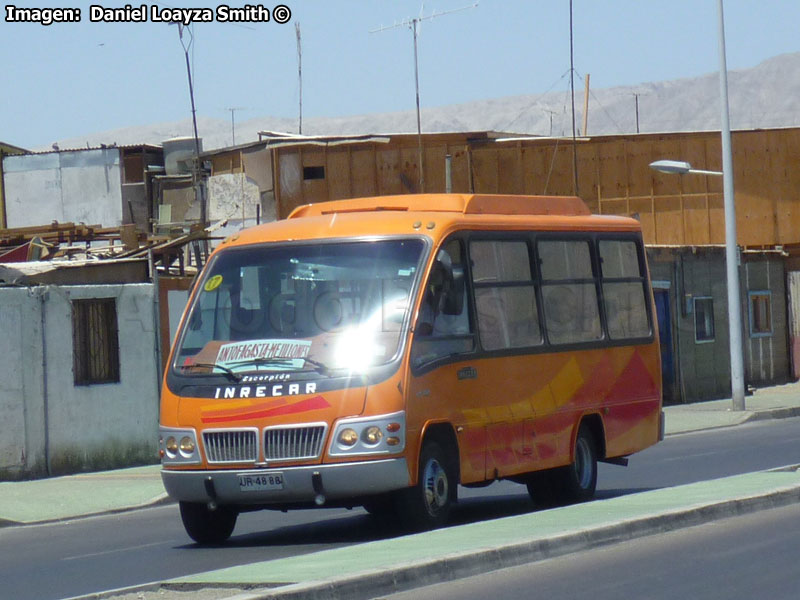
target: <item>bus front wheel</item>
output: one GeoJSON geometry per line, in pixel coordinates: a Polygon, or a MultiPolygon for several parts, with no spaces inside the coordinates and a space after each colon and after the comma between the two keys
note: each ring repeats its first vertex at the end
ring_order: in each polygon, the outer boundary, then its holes
{"type": "Polygon", "coordinates": [[[452,460],[439,443],[434,441],[427,441],[423,446],[419,459],[418,481],[415,486],[406,490],[396,498],[399,502],[398,511],[402,516],[405,524],[412,529],[419,530],[440,527],[446,523],[455,495],[456,478],[452,460]]]}
{"type": "Polygon", "coordinates": [[[233,508],[225,506],[220,506],[212,510],[205,503],[194,503],[181,501],[179,504],[182,521],[188,535],[196,542],[200,544],[219,544],[225,542],[231,535],[234,529],[238,515],[237,511],[233,508]]]}

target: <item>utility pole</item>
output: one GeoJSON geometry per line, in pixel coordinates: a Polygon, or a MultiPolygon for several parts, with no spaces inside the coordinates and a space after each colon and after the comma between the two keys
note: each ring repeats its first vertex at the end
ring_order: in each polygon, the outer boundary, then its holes
{"type": "Polygon", "coordinates": [[[549,115],[549,136],[552,137],[553,135],[553,118],[555,114],[558,114],[557,111],[553,111],[548,109],[543,109],[543,111],[549,115]]]}
{"type": "Polygon", "coordinates": [[[583,135],[588,137],[588,106],[589,102],[590,82],[590,74],[587,73],[585,77],[585,86],[583,114],[583,135]]]}
{"type": "Polygon", "coordinates": [[[472,9],[477,7],[479,2],[476,1],[474,4],[451,10],[440,12],[435,11],[430,15],[407,19],[386,27],[382,26],[376,29],[370,31],[370,33],[376,33],[400,27],[409,27],[413,34],[413,44],[415,87],[417,131],[418,143],[419,185],[419,192],[423,194],[425,190],[424,171],[424,159],[421,132],[420,96],[419,89],[418,60],[418,26],[422,21],[431,20],[438,17],[466,10],[472,9]]]}
{"type": "Polygon", "coordinates": [[[637,93],[633,93],[633,95],[635,99],[635,111],[636,133],[640,133],[639,118],[639,94],[637,93]]]}
{"type": "Polygon", "coordinates": [[[570,87],[572,120],[572,137],[573,159],[573,194],[579,197],[578,176],[577,149],[576,132],[575,98],[574,91],[574,77],[575,73],[574,64],[573,22],[573,1],[569,0],[569,18],[570,34],[569,38],[570,46],[570,87]]]}
{"type": "Polygon", "coordinates": [[[231,112],[231,120],[232,142],[232,146],[236,146],[235,139],[235,124],[234,115],[235,111],[240,110],[244,110],[244,107],[230,107],[225,109],[231,112]]]}
{"type": "Polygon", "coordinates": [[[297,21],[295,25],[297,45],[298,65],[299,95],[299,118],[298,133],[302,135],[302,59],[301,38],[300,25],[297,21]]]}

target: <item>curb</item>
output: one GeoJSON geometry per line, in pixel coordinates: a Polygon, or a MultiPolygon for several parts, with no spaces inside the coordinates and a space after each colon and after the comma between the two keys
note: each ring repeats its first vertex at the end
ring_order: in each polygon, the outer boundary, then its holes
{"type": "Polygon", "coordinates": [[[786,408],[766,409],[767,410],[754,411],[745,422],[754,421],[776,419],[791,418],[800,416],[800,407],[784,407],[786,408]]]}
{"type": "Polygon", "coordinates": [[[95,512],[58,517],[33,521],[17,521],[4,519],[0,518],[0,529],[7,527],[27,527],[31,526],[52,524],[85,519],[95,517],[117,514],[174,503],[176,501],[171,498],[165,492],[148,501],[138,504],[106,509],[95,512]]]}
{"type": "Polygon", "coordinates": [[[800,417],[800,407],[784,407],[782,408],[776,408],[751,411],[747,411],[742,415],[742,419],[736,422],[729,423],[676,431],[665,433],[665,437],[695,433],[705,432],[734,427],[751,422],[800,417]]]}
{"type": "Polygon", "coordinates": [[[110,590],[92,593],[87,595],[75,596],[63,599],[64,600],[102,600],[115,598],[122,594],[128,594],[148,592],[158,592],[162,587],[162,582],[151,582],[153,583],[142,584],[110,590]]]}
{"type": "MultiPolygon", "coordinates": [[[[249,591],[241,589],[229,600],[366,600],[430,585],[539,561],[567,554],[697,525],[720,519],[788,505],[800,501],[800,484],[763,494],[708,504],[700,504],[638,519],[607,524],[593,529],[584,529],[554,537],[498,546],[469,552],[451,554],[434,559],[397,565],[394,569],[368,571],[322,580],[287,585],[267,590],[249,591]]],[[[164,582],[159,589],[186,592],[219,586],[189,583],[174,583],[164,582]]],[[[783,467],[774,471],[792,470],[792,467],[783,467]]],[[[251,589],[258,585],[248,584],[251,589]]]]}

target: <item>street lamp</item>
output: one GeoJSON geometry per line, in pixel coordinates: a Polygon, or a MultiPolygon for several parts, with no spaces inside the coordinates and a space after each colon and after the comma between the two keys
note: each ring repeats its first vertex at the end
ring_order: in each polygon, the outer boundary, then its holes
{"type": "Polygon", "coordinates": [[[734,197],[733,168],[728,93],[724,22],[723,0],[718,0],[718,32],[720,71],[719,77],[720,89],[722,165],[722,172],[693,170],[690,164],[682,161],[656,161],[650,165],[654,169],[668,173],[688,174],[692,173],[723,176],[723,189],[725,224],[727,286],[729,311],[730,360],[731,368],[732,410],[737,411],[745,411],[745,403],[741,306],[739,292],[739,283],[736,220],[734,197]]]}
{"type": "Polygon", "coordinates": [[[721,176],[724,174],[720,171],[716,171],[693,169],[690,163],[682,161],[668,160],[658,160],[649,164],[650,168],[660,172],[671,174],[696,174],[716,176],[721,176]]]}
{"type": "MultiPolygon", "coordinates": [[[[742,318],[739,291],[738,256],[736,239],[736,226],[732,184],[729,191],[728,186],[724,186],[724,199],[726,230],[726,262],[728,297],[732,406],[733,411],[745,411],[743,365],[742,318]]],[[[671,160],[659,160],[650,163],[650,167],[657,171],[670,174],[695,174],[715,176],[723,176],[723,182],[727,179],[724,172],[695,169],[688,162],[671,160]]]]}

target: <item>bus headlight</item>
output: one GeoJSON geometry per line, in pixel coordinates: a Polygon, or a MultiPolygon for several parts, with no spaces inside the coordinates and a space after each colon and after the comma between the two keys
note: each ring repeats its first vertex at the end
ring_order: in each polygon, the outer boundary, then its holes
{"type": "Polygon", "coordinates": [[[338,436],[338,440],[340,444],[347,447],[351,447],[357,443],[358,439],[358,433],[354,430],[350,428],[345,429],[341,430],[338,436]]]}
{"type": "Polygon", "coordinates": [[[164,427],[160,427],[159,444],[160,445],[159,452],[163,464],[196,464],[201,462],[197,441],[196,432],[192,429],[180,429],[164,427]]]}
{"type": "Polygon", "coordinates": [[[181,438],[179,447],[182,454],[187,455],[192,455],[195,450],[195,443],[193,439],[189,436],[185,436],[181,438]]]}
{"type": "Polygon", "coordinates": [[[330,456],[344,456],[365,455],[400,454],[405,449],[405,412],[401,412],[371,417],[364,417],[340,420],[335,427],[335,432],[328,451],[330,456]]]}
{"type": "Polygon", "coordinates": [[[381,440],[383,436],[381,429],[377,426],[374,425],[367,428],[363,431],[363,440],[366,444],[373,445],[378,444],[381,440]]]}

